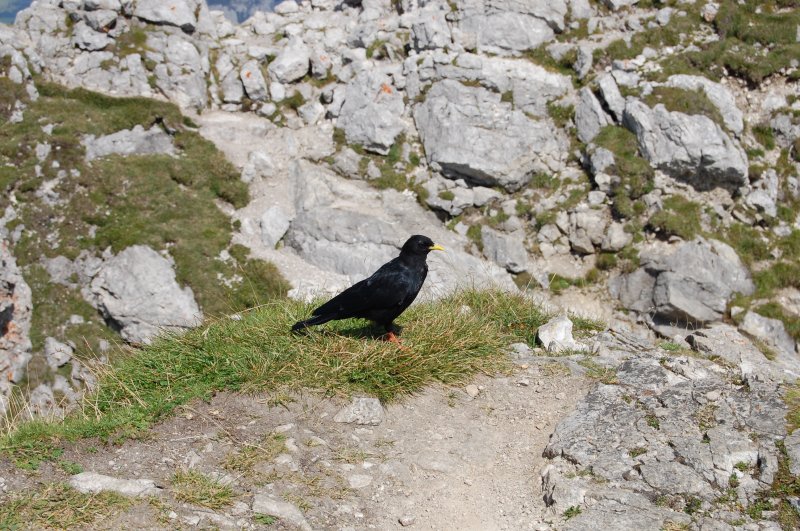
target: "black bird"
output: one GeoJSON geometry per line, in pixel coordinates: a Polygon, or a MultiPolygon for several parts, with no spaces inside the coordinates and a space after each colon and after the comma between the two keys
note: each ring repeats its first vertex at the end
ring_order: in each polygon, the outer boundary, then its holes
{"type": "Polygon", "coordinates": [[[372,276],[355,284],[314,310],[311,318],[297,322],[292,326],[292,331],[297,331],[309,326],[318,325],[334,320],[350,318],[362,318],[370,320],[384,327],[389,341],[398,342],[393,322],[416,298],[426,277],[428,269],[426,259],[429,251],[445,249],[426,236],[414,235],[405,242],[398,257],[381,266],[372,276]]]}

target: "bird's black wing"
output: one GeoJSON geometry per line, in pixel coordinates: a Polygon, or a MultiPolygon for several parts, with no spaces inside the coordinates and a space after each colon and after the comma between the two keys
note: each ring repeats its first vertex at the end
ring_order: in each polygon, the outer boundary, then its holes
{"type": "Polygon", "coordinates": [[[415,296],[421,286],[421,281],[415,278],[414,272],[400,263],[398,259],[394,259],[381,267],[371,276],[355,284],[316,309],[311,313],[315,316],[335,316],[334,319],[362,316],[366,313],[375,310],[399,307],[406,303],[409,296],[415,296]]]}

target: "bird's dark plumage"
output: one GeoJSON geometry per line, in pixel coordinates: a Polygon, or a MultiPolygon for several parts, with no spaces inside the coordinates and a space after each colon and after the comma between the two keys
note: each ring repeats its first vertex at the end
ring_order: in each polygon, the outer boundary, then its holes
{"type": "Polygon", "coordinates": [[[444,250],[426,236],[417,235],[410,237],[403,246],[400,255],[382,266],[372,276],[355,284],[316,309],[312,313],[312,317],[294,324],[291,331],[300,330],[309,326],[318,325],[334,320],[350,318],[362,318],[371,320],[383,326],[387,332],[392,332],[393,322],[415,299],[421,288],[426,277],[428,269],[426,259],[431,250],[444,250]]]}

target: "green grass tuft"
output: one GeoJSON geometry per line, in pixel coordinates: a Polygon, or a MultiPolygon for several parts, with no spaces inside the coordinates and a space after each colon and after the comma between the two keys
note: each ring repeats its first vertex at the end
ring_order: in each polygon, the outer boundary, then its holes
{"type": "MultiPolygon", "coordinates": [[[[405,349],[374,337],[376,331],[355,320],[336,321],[302,334],[288,332],[294,322],[309,315],[313,305],[286,300],[275,301],[241,314],[241,320],[222,318],[179,336],[168,335],[113,362],[100,377],[97,390],[85,398],[81,408],[59,422],[32,421],[20,424],[14,432],[0,439],[0,450],[15,459],[41,460],[58,458],[54,454],[64,442],[89,437],[111,440],[140,436],[152,424],[194,398],[207,399],[219,390],[258,392],[311,388],[334,394],[367,393],[388,402],[420,390],[431,383],[460,384],[477,373],[493,374],[510,370],[510,362],[503,349],[517,340],[533,344],[538,327],[551,317],[520,295],[496,291],[464,291],[435,302],[425,302],[410,307],[400,319],[405,349]]],[[[576,332],[597,328],[597,322],[575,321],[576,332]]]]}
{"type": "Polygon", "coordinates": [[[663,202],[663,209],[653,215],[647,223],[653,230],[667,236],[677,235],[687,241],[693,238],[701,231],[700,220],[700,204],[687,200],[680,196],[675,195],[666,198],[663,202]]]}
{"type": "Polygon", "coordinates": [[[205,475],[196,470],[181,471],[175,473],[171,482],[173,495],[177,500],[215,510],[220,509],[233,503],[233,491],[231,487],[205,475]]]}
{"type": "Polygon", "coordinates": [[[11,496],[0,505],[0,529],[41,529],[45,528],[66,529],[86,528],[129,508],[133,504],[128,498],[115,493],[83,494],[64,484],[46,484],[40,491],[11,496]]]}

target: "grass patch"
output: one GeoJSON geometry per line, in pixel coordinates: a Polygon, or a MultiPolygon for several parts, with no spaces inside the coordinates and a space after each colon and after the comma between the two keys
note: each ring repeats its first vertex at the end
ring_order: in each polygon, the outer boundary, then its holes
{"type": "Polygon", "coordinates": [[[772,128],[767,124],[760,124],[752,127],[752,133],[755,138],[765,149],[770,150],[774,149],[776,145],[772,128]]]}
{"type": "Polygon", "coordinates": [[[664,236],[678,236],[686,240],[691,240],[701,231],[700,220],[700,205],[677,195],[673,195],[664,199],[663,204],[663,209],[651,216],[648,222],[650,228],[664,236]]]}
{"type": "Polygon", "coordinates": [[[252,473],[254,465],[261,461],[270,461],[286,450],[285,442],[286,436],[279,433],[274,433],[266,436],[257,444],[248,444],[227,456],[222,464],[223,468],[230,471],[246,475],[252,473]]]}
{"type": "Polygon", "coordinates": [[[551,117],[558,127],[565,128],[573,119],[575,112],[574,106],[570,104],[562,105],[555,102],[547,102],[547,111],[549,116],[551,117]]]}
{"type": "Polygon", "coordinates": [[[644,212],[644,204],[636,208],[634,201],[653,189],[654,171],[648,162],[638,154],[638,144],[635,135],[623,127],[617,126],[605,126],[593,141],[599,146],[606,148],[614,154],[616,174],[620,177],[620,182],[612,189],[611,193],[613,200],[612,206],[613,210],[619,217],[633,218],[644,212]]]}
{"type": "Polygon", "coordinates": [[[571,506],[565,510],[562,514],[563,517],[568,520],[569,519],[578,515],[582,512],[580,508],[580,506],[571,506]]]}
{"type": "Polygon", "coordinates": [[[105,492],[97,494],[87,494],[81,493],[64,484],[46,484],[40,491],[11,497],[0,504],[0,529],[29,529],[44,528],[71,529],[93,525],[130,507],[132,503],[130,499],[115,493],[105,492]]]}
{"type": "Polygon", "coordinates": [[[696,90],[688,90],[674,87],[662,86],[655,86],[653,90],[644,100],[651,108],[660,103],[664,105],[667,110],[675,112],[679,112],[690,115],[702,115],[707,117],[719,125],[724,128],[724,121],[718,109],[711,101],[701,87],[696,90]]]}
{"type": "Polygon", "coordinates": [[[196,470],[181,471],[175,473],[171,481],[173,495],[177,500],[199,506],[206,507],[213,510],[217,510],[229,505],[233,502],[233,491],[231,487],[207,476],[196,470]]]}
{"type": "Polygon", "coordinates": [[[522,53],[522,56],[530,61],[543,67],[553,72],[576,78],[576,73],[573,67],[578,55],[577,48],[574,48],[568,51],[558,60],[554,59],[546,49],[546,46],[543,45],[536,48],[527,50],[522,53]]]}
{"type": "Polygon", "coordinates": [[[787,425],[787,433],[791,435],[796,429],[800,428],[800,381],[796,381],[795,383],[787,387],[785,391],[784,398],[787,408],[787,413],[786,417],[787,425]]]}
{"type": "Polygon", "coordinates": [[[266,526],[270,526],[278,522],[278,518],[274,516],[265,514],[258,513],[254,513],[252,519],[257,524],[266,526]]]}
{"type": "MultiPolygon", "coordinates": [[[[241,314],[241,320],[222,318],[178,336],[164,336],[149,346],[134,351],[114,361],[105,374],[101,374],[96,392],[86,397],[78,409],[61,422],[30,421],[20,424],[14,432],[0,439],[0,450],[15,459],[52,459],[62,443],[92,436],[105,440],[139,436],[158,420],[194,398],[206,399],[221,390],[260,392],[305,388],[322,390],[333,394],[366,393],[388,402],[418,391],[431,383],[462,384],[478,373],[494,374],[511,370],[511,364],[503,350],[510,343],[521,341],[533,344],[537,328],[551,317],[520,295],[494,291],[464,291],[441,300],[413,305],[401,318],[406,349],[399,350],[394,344],[374,338],[375,331],[354,320],[334,322],[303,334],[289,334],[291,324],[309,315],[314,305],[287,300],[275,301],[241,314]]],[[[591,323],[575,320],[576,333],[584,330],[591,323]]]]}
{"type": "Polygon", "coordinates": [[[739,223],[733,223],[725,232],[723,236],[719,239],[726,242],[734,248],[739,256],[745,264],[751,265],[755,262],[765,260],[770,258],[769,248],[767,244],[763,239],[758,231],[752,227],[739,223]]]}
{"type": "Polygon", "coordinates": [[[577,363],[587,369],[586,375],[591,378],[597,380],[606,385],[613,385],[618,383],[616,369],[602,366],[589,359],[582,359],[577,363]]]}
{"type": "Polygon", "coordinates": [[[795,5],[788,6],[796,9],[779,12],[774,11],[775,4],[754,1],[741,3],[728,0],[722,3],[713,24],[713,29],[720,38],[698,46],[690,51],[669,57],[661,62],[662,70],[658,77],[665,77],[678,73],[694,74],[719,79],[727,72],[748,82],[751,87],[758,85],[766,78],[790,66],[800,54],[800,43],[796,43],[796,29],[800,21],[800,14],[795,5]]]}

